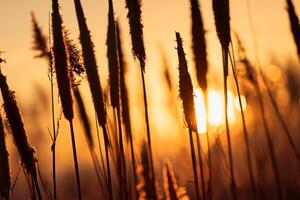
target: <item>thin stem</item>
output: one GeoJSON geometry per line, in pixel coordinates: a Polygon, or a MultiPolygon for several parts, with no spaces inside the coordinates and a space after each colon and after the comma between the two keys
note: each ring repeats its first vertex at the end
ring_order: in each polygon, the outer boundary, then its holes
{"type": "Polygon", "coordinates": [[[202,189],[202,196],[203,200],[206,200],[206,191],[205,187],[204,174],[203,163],[201,153],[201,145],[198,133],[196,131],[196,135],[197,141],[196,139],[197,145],[198,157],[200,169],[200,174],[202,189]]]}
{"type": "Polygon", "coordinates": [[[189,128],[189,137],[191,153],[192,160],[192,164],[193,168],[194,178],[196,193],[196,199],[199,200],[200,200],[199,185],[197,171],[196,163],[196,159],[194,145],[192,133],[192,132],[189,128]]]}
{"type": "MultiPolygon", "coordinates": [[[[144,105],[145,113],[146,124],[147,132],[147,139],[150,156],[151,169],[152,183],[154,184],[153,188],[155,188],[155,173],[154,169],[153,156],[151,144],[150,127],[149,120],[148,109],[147,96],[146,92],[145,79],[143,69],[144,68],[140,67],[142,80],[143,90],[144,105]]],[[[157,197],[156,190],[153,191],[156,193],[152,195],[156,198],[157,197]]]]}
{"type": "Polygon", "coordinates": [[[82,198],[81,188],[80,183],[80,179],[78,163],[77,155],[76,150],[76,146],[74,130],[73,126],[73,122],[71,121],[69,121],[70,125],[71,138],[72,142],[73,157],[74,161],[75,171],[77,183],[77,187],[79,198],[79,200],[83,199],[82,198]]]}
{"type": "MultiPolygon", "coordinates": [[[[111,200],[113,200],[112,187],[111,173],[110,170],[109,153],[109,148],[108,150],[109,146],[108,141],[104,139],[105,145],[106,162],[107,173],[108,177],[107,178],[109,198],[111,200]]],[[[108,135],[107,132],[105,125],[104,128],[102,125],[102,130],[104,135],[108,135]]]]}
{"type": "Polygon", "coordinates": [[[96,130],[98,143],[100,156],[102,167],[103,165],[103,171],[106,182],[107,182],[107,176],[105,168],[102,150],[100,138],[99,128],[98,127],[97,115],[95,112],[95,114],[96,130]]]}
{"type": "Polygon", "coordinates": [[[137,177],[136,168],[135,158],[134,153],[134,149],[133,142],[132,133],[129,134],[129,135],[131,154],[131,161],[133,170],[134,178],[134,182],[133,187],[134,185],[135,195],[136,195],[134,199],[138,199],[138,191],[136,185],[138,181],[137,177]]]}
{"type": "Polygon", "coordinates": [[[127,177],[126,164],[124,150],[123,140],[122,127],[121,122],[120,111],[119,106],[116,110],[117,118],[118,129],[119,135],[119,142],[121,154],[121,168],[123,172],[121,175],[122,176],[124,176],[120,178],[123,179],[122,182],[122,188],[123,190],[121,195],[122,195],[123,198],[124,196],[128,197],[127,177]]]}
{"type": "Polygon", "coordinates": [[[34,192],[34,188],[36,189],[38,195],[38,199],[41,200],[42,200],[42,197],[39,185],[37,178],[37,175],[33,176],[32,177],[34,184],[35,187],[34,186],[33,190],[34,192]]]}
{"type": "Polygon", "coordinates": [[[249,136],[246,126],[246,122],[242,104],[241,97],[240,89],[236,71],[236,67],[234,55],[233,46],[231,41],[232,53],[232,58],[230,53],[229,51],[229,56],[232,68],[233,74],[234,79],[238,95],[238,98],[239,104],[242,120],[243,130],[245,143],[246,149],[246,153],[248,169],[249,176],[253,192],[254,196],[254,199],[258,199],[257,191],[256,188],[255,183],[254,172],[252,163],[252,159],[250,147],[249,136]]]}
{"type": "MultiPolygon", "coordinates": [[[[228,116],[228,107],[227,109],[228,103],[227,84],[227,77],[224,72],[224,98],[225,106],[224,104],[225,113],[225,117],[226,131],[228,147],[229,165],[230,170],[231,186],[232,199],[235,200],[237,200],[236,188],[236,184],[234,176],[234,170],[233,161],[232,150],[230,134],[228,116]]],[[[222,48],[223,63],[223,67],[224,69],[228,69],[228,48],[226,49],[222,48]]]]}
{"type": "Polygon", "coordinates": [[[51,65],[50,70],[50,76],[51,94],[51,100],[52,120],[53,136],[52,153],[52,162],[53,178],[53,182],[54,200],[58,199],[57,198],[57,194],[56,177],[56,150],[55,152],[56,146],[56,138],[55,117],[55,113],[54,96],[53,78],[53,69],[51,65]]]}
{"type": "Polygon", "coordinates": [[[207,141],[208,155],[208,166],[209,174],[208,191],[208,199],[212,200],[213,198],[212,178],[212,166],[211,151],[210,146],[209,129],[209,108],[208,93],[207,88],[204,92],[205,103],[206,113],[206,137],[207,141]]]}
{"type": "Polygon", "coordinates": [[[275,180],[277,193],[280,200],[283,199],[281,182],[280,181],[280,177],[275,155],[274,150],[274,146],[271,137],[269,129],[267,125],[267,120],[265,114],[264,106],[263,101],[261,94],[261,92],[259,86],[257,82],[255,82],[255,87],[257,91],[258,95],[259,105],[261,113],[261,117],[262,119],[265,132],[268,146],[273,171],[275,180]]]}

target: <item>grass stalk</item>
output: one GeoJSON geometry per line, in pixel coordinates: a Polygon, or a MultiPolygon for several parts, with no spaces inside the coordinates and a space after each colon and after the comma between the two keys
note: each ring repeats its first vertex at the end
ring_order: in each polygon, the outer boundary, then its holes
{"type": "Polygon", "coordinates": [[[194,179],[196,194],[196,199],[199,200],[200,200],[200,198],[199,185],[197,172],[196,159],[194,145],[194,141],[193,139],[192,132],[189,128],[189,136],[190,146],[192,162],[193,170],[194,179]]]}
{"type": "Polygon", "coordinates": [[[238,95],[238,99],[241,115],[242,119],[243,131],[246,149],[246,154],[248,169],[249,176],[252,189],[254,195],[254,199],[258,199],[258,196],[255,183],[254,172],[252,162],[252,157],[250,147],[249,134],[246,125],[246,121],[243,108],[242,105],[240,89],[238,80],[237,76],[235,60],[232,42],[231,41],[232,53],[232,57],[229,51],[229,56],[233,73],[233,75],[237,91],[238,95]]]}
{"type": "Polygon", "coordinates": [[[206,196],[205,179],[203,163],[202,154],[201,155],[202,149],[200,139],[200,137],[198,133],[197,134],[197,130],[195,133],[196,137],[197,149],[199,164],[200,170],[200,175],[202,190],[202,199],[205,200],[206,200],[206,196]]]}
{"type": "Polygon", "coordinates": [[[212,167],[212,159],[210,142],[209,133],[209,108],[208,93],[207,89],[203,91],[204,93],[205,108],[206,112],[206,137],[208,152],[208,169],[209,173],[208,190],[208,199],[212,200],[213,198],[213,189],[212,180],[213,176],[212,167]]]}
{"type": "MultiPolygon", "coordinates": [[[[153,156],[151,140],[150,129],[149,119],[148,108],[147,96],[145,80],[143,69],[142,67],[140,68],[141,72],[142,81],[143,91],[143,96],[144,106],[145,116],[146,124],[147,136],[147,140],[149,151],[151,170],[151,175],[152,181],[151,183],[155,184],[155,173],[153,160],[153,156]]],[[[152,194],[156,197],[158,196],[156,194],[152,194]]],[[[142,63],[141,64],[142,66],[142,63]]]]}
{"type": "Polygon", "coordinates": [[[80,179],[79,169],[78,162],[77,154],[76,149],[76,144],[74,131],[73,122],[72,120],[69,120],[70,129],[72,145],[73,155],[74,164],[75,168],[76,179],[77,183],[77,187],[79,198],[79,200],[83,199],[82,198],[81,186],[80,179]]]}
{"type": "MultiPolygon", "coordinates": [[[[108,191],[109,195],[109,199],[112,200],[113,200],[112,185],[111,172],[109,157],[109,149],[108,149],[109,147],[108,140],[104,140],[105,146],[106,163],[107,175],[108,191]]],[[[107,131],[106,127],[102,127],[103,134],[106,135],[108,134],[107,131]]]]}
{"type": "Polygon", "coordinates": [[[231,140],[230,135],[229,123],[228,116],[228,100],[227,87],[228,65],[228,48],[222,48],[223,61],[224,75],[224,99],[225,119],[226,131],[228,150],[229,161],[229,165],[231,184],[231,190],[232,198],[233,200],[237,200],[236,185],[236,183],[234,173],[233,157],[231,140]]]}

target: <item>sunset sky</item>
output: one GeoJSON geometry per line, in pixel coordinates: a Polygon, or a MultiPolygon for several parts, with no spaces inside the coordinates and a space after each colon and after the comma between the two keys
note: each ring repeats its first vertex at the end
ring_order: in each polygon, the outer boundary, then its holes
{"type": "MultiPolygon", "coordinates": [[[[35,13],[37,20],[45,34],[48,35],[49,17],[51,9],[51,1],[30,0],[22,1],[11,0],[1,2],[0,11],[1,36],[0,41],[0,50],[5,51],[1,56],[7,60],[7,64],[2,66],[4,73],[8,76],[8,80],[11,86],[17,93],[17,97],[23,100],[31,100],[30,89],[35,85],[40,83],[47,91],[50,85],[47,76],[47,62],[42,59],[35,59],[36,52],[32,50],[33,43],[30,11],[35,13]]],[[[182,35],[189,65],[189,70],[193,72],[194,68],[192,60],[190,34],[191,30],[190,11],[190,4],[188,0],[143,0],[142,4],[144,31],[147,58],[146,69],[147,88],[151,93],[149,102],[156,105],[164,98],[163,90],[159,90],[162,72],[161,52],[164,52],[168,59],[170,70],[174,77],[178,77],[177,66],[178,62],[175,47],[175,31],[179,31],[182,35]]],[[[271,0],[230,0],[231,24],[233,30],[238,32],[246,47],[250,58],[254,60],[253,42],[250,32],[248,9],[250,7],[261,62],[265,64],[270,64],[273,57],[282,62],[290,58],[297,61],[296,50],[290,30],[288,17],[284,0],[275,1],[271,0]]],[[[82,2],[90,31],[94,42],[102,85],[107,85],[107,74],[106,41],[108,2],[104,0],[88,0],[82,2]]],[[[210,66],[208,81],[212,85],[222,81],[220,46],[215,31],[211,1],[201,0],[200,5],[206,31],[206,37],[208,44],[208,53],[210,66]]],[[[122,30],[122,37],[127,61],[129,65],[129,75],[131,91],[136,93],[130,101],[134,104],[140,101],[140,83],[138,65],[133,62],[128,25],[126,17],[125,0],[114,0],[115,16],[120,22],[122,30]]],[[[79,34],[73,0],[60,0],[61,12],[65,25],[70,31],[71,38],[76,40],[79,34]]],[[[294,1],[297,13],[300,13],[300,1],[294,1]]],[[[139,115],[134,109],[141,109],[134,105],[132,111],[139,115]]],[[[90,96],[88,89],[83,92],[90,96]]],[[[162,108],[154,106],[158,110],[162,108]]]]}
{"type": "MultiPolygon", "coordinates": [[[[3,69],[11,78],[18,79],[19,82],[11,83],[18,85],[20,81],[23,86],[29,84],[33,81],[40,81],[41,74],[45,72],[45,62],[34,58],[35,53],[31,50],[33,38],[32,39],[30,10],[34,12],[45,34],[48,33],[49,12],[51,11],[51,1],[30,0],[24,1],[11,0],[1,2],[0,11],[1,14],[0,21],[1,26],[0,49],[6,53],[2,55],[8,62],[3,69]]],[[[238,32],[245,44],[249,53],[253,58],[253,45],[249,27],[247,7],[249,1],[260,53],[260,59],[264,62],[268,62],[271,55],[276,55],[279,60],[284,60],[288,58],[296,59],[295,48],[289,28],[287,13],[285,9],[286,5],[284,0],[275,1],[271,0],[231,0],[231,21],[232,29],[238,32]]],[[[191,46],[190,37],[190,13],[188,0],[143,0],[142,3],[144,30],[147,55],[147,71],[150,74],[156,69],[160,67],[160,53],[159,48],[163,48],[169,58],[171,66],[175,69],[177,65],[177,61],[175,47],[175,31],[179,31],[182,35],[188,60],[191,61],[192,57],[190,53],[191,46]]],[[[98,63],[101,73],[104,73],[103,68],[107,69],[106,48],[105,44],[107,27],[107,11],[108,13],[107,1],[103,0],[88,0],[83,2],[84,9],[89,27],[91,31],[95,45],[98,63]]],[[[218,69],[221,59],[219,55],[220,50],[215,31],[214,26],[211,1],[207,1],[201,0],[200,3],[205,26],[207,31],[206,37],[208,41],[208,52],[212,69],[218,69]]],[[[60,0],[61,8],[61,13],[66,26],[70,30],[72,39],[78,38],[78,29],[73,1],[71,0],[60,0]]],[[[128,29],[128,25],[126,19],[125,0],[114,0],[116,18],[120,20],[123,33],[123,41],[128,45],[126,46],[127,60],[133,60],[130,51],[130,42],[128,29]]],[[[297,13],[300,13],[300,1],[294,1],[297,13]]]]}
{"type": "MultiPolygon", "coordinates": [[[[183,130],[175,126],[185,127],[183,117],[170,112],[171,102],[166,96],[173,98],[173,108],[178,115],[177,109],[182,107],[177,88],[178,66],[178,59],[176,50],[175,31],[180,32],[184,42],[184,47],[195,91],[199,92],[195,77],[191,39],[191,23],[190,0],[142,0],[142,17],[144,28],[144,38],[147,58],[145,78],[148,95],[149,119],[155,147],[154,154],[173,150],[163,143],[168,140],[172,147],[178,144],[185,145],[174,132],[179,133],[183,130]],[[172,92],[167,89],[163,75],[164,67],[162,63],[163,54],[166,57],[172,80],[176,87],[172,92]],[[168,133],[168,137],[162,135],[168,133]],[[159,136],[161,140],[155,140],[159,136]]],[[[51,141],[46,128],[51,127],[50,94],[50,83],[48,77],[48,64],[45,59],[35,58],[36,53],[33,49],[33,38],[31,12],[33,12],[46,37],[48,38],[51,7],[51,0],[0,0],[0,51],[4,51],[0,57],[6,59],[7,63],[1,65],[2,73],[6,75],[10,88],[15,91],[21,112],[26,111],[26,106],[31,108],[38,107],[43,116],[39,118],[33,114],[30,118],[23,115],[27,130],[34,130],[36,123],[30,123],[33,118],[40,123],[41,130],[37,135],[44,138],[46,142],[36,148],[44,148],[45,156],[38,157],[47,164],[50,154],[51,141]],[[46,109],[40,108],[43,102],[37,102],[38,95],[36,88],[37,84],[44,92],[49,105],[46,109]]],[[[286,10],[286,0],[230,0],[231,30],[237,32],[245,46],[248,56],[253,63],[256,61],[254,47],[254,39],[251,33],[250,21],[252,20],[255,39],[257,43],[259,59],[269,79],[283,74],[275,64],[285,64],[291,61],[298,64],[297,52],[290,29],[288,14],[286,10]],[[273,70],[268,70],[267,66],[273,66],[273,70]]],[[[144,110],[139,65],[134,60],[131,50],[131,43],[125,0],[113,0],[114,5],[115,17],[120,23],[122,35],[123,48],[128,69],[126,79],[128,86],[131,117],[136,123],[132,128],[138,142],[143,142],[140,138],[145,131],[144,110]]],[[[216,119],[208,118],[215,127],[224,126],[223,102],[221,90],[223,78],[221,48],[216,34],[212,8],[212,0],[199,0],[206,33],[208,60],[209,64],[208,82],[210,103],[215,107],[210,112],[219,114],[216,119]]],[[[88,26],[90,30],[95,47],[98,67],[103,91],[107,91],[108,73],[106,40],[108,15],[108,0],[81,0],[88,26]]],[[[64,25],[70,32],[70,36],[81,49],[78,39],[79,33],[74,4],[73,0],[59,0],[61,13],[64,25]]],[[[58,140],[58,164],[64,163],[66,158],[70,158],[71,147],[65,148],[70,139],[66,134],[58,140]]],[[[239,111],[235,107],[236,90],[232,86],[233,78],[230,74],[229,83],[231,111],[237,113],[230,122],[232,127],[241,125],[239,111]]],[[[88,113],[95,130],[94,112],[90,93],[86,79],[80,87],[83,94],[88,113]]],[[[88,150],[85,142],[80,142],[79,146],[81,159],[91,162],[85,154],[88,150]]],[[[56,82],[55,90],[56,120],[60,109],[56,82]]],[[[300,0],[293,0],[296,11],[300,17],[300,0]]],[[[75,130],[81,131],[80,125],[78,116],[75,116],[75,130]]],[[[68,128],[66,120],[62,120],[62,130],[68,128]]],[[[78,134],[77,139],[83,141],[84,136],[78,134]]],[[[242,93],[245,103],[246,108],[246,95],[242,93]]],[[[29,135],[30,140],[34,142],[33,136],[29,135]]],[[[113,119],[109,119],[109,123],[114,123],[113,119]]],[[[40,150],[38,155],[43,155],[40,150]]],[[[181,151],[181,147],[176,149],[181,151]]]]}

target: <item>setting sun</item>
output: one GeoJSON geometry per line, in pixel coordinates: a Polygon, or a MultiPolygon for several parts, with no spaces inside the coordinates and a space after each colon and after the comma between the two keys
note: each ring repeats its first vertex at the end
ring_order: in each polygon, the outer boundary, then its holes
{"type": "MultiPolygon", "coordinates": [[[[223,110],[224,102],[224,98],[222,92],[213,89],[209,89],[208,92],[208,122],[210,126],[216,126],[216,127],[221,125],[224,124],[224,108],[223,110]]],[[[206,118],[207,117],[205,104],[204,97],[203,93],[201,89],[197,89],[194,91],[195,97],[194,96],[195,102],[195,107],[198,129],[198,133],[202,134],[206,132],[207,131],[206,118]]],[[[239,104],[237,96],[236,98],[235,98],[232,92],[228,90],[228,118],[230,123],[233,123],[235,120],[235,110],[239,110],[239,104]]],[[[244,110],[246,107],[246,100],[244,96],[241,96],[242,104],[244,110]]]]}

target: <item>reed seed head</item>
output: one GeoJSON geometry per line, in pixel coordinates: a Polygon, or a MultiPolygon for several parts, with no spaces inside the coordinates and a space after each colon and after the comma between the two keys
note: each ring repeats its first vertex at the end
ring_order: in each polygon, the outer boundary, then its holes
{"type": "Polygon", "coordinates": [[[139,59],[141,66],[143,71],[145,71],[145,62],[146,56],[144,44],[143,33],[143,26],[141,18],[142,11],[141,10],[141,0],[126,0],[126,7],[128,8],[128,12],[127,17],[129,21],[130,28],[130,32],[132,44],[132,49],[133,55],[139,59]]]}
{"type": "Polygon", "coordinates": [[[31,12],[32,22],[33,35],[34,41],[33,50],[39,51],[39,54],[35,57],[50,57],[47,43],[47,40],[42,31],[40,27],[37,22],[37,21],[33,12],[31,12]]]}
{"type": "Polygon", "coordinates": [[[70,88],[70,83],[68,71],[68,65],[67,60],[68,58],[64,41],[63,33],[62,28],[62,20],[60,15],[59,10],[58,0],[53,0],[52,3],[52,21],[53,45],[53,49],[55,69],[59,93],[65,118],[70,121],[73,119],[73,115],[72,100],[70,88]]]}
{"type": "Polygon", "coordinates": [[[207,90],[207,81],[206,76],[208,68],[207,54],[206,49],[205,32],[202,18],[199,6],[198,0],[190,0],[191,4],[192,18],[192,42],[193,48],[194,60],[196,67],[197,79],[200,86],[203,90],[207,90]]]}
{"type": "Polygon", "coordinates": [[[183,104],[183,110],[185,118],[187,124],[189,129],[193,131],[197,131],[197,127],[196,120],[194,104],[193,88],[191,79],[188,70],[188,68],[182,43],[182,39],[179,33],[177,31],[176,33],[177,47],[177,51],[179,63],[179,68],[178,66],[179,72],[179,94],[183,104]]]}
{"type": "MultiPolygon", "coordinates": [[[[104,102],[101,85],[96,62],[96,58],[94,52],[94,46],[86,22],[83,10],[80,0],[74,0],[77,18],[78,23],[80,32],[80,40],[82,48],[82,52],[83,60],[92,96],[94,106],[97,116],[99,123],[102,127],[102,128],[106,128],[106,122],[107,124],[106,115],[107,115],[104,102]]],[[[108,135],[104,134],[105,140],[109,143],[108,135]]]]}
{"type": "Polygon", "coordinates": [[[227,49],[231,40],[230,31],[230,23],[229,4],[229,0],[213,0],[213,10],[215,22],[216,29],[219,40],[221,44],[222,48],[227,49]]]}
{"type": "Polygon", "coordinates": [[[121,105],[121,109],[122,119],[124,123],[125,127],[126,135],[126,139],[129,141],[132,136],[131,127],[130,117],[129,108],[128,92],[126,86],[125,76],[126,70],[126,65],[122,48],[121,34],[120,29],[118,23],[116,23],[117,40],[118,46],[119,67],[120,89],[121,105]]]}
{"type": "Polygon", "coordinates": [[[107,37],[106,43],[107,47],[107,55],[109,67],[109,74],[110,90],[111,104],[114,108],[118,108],[119,106],[119,68],[117,47],[116,34],[116,27],[114,17],[113,3],[112,0],[109,0],[108,24],[107,37]]]}
{"type": "Polygon", "coordinates": [[[22,164],[23,164],[27,172],[31,174],[32,176],[36,176],[36,166],[35,164],[36,160],[34,156],[35,150],[30,145],[28,141],[21,115],[14,95],[14,92],[10,90],[7,83],[6,78],[3,74],[0,73],[0,87],[4,104],[4,109],[6,113],[7,118],[11,128],[14,141],[15,144],[21,157],[22,164]]]}

